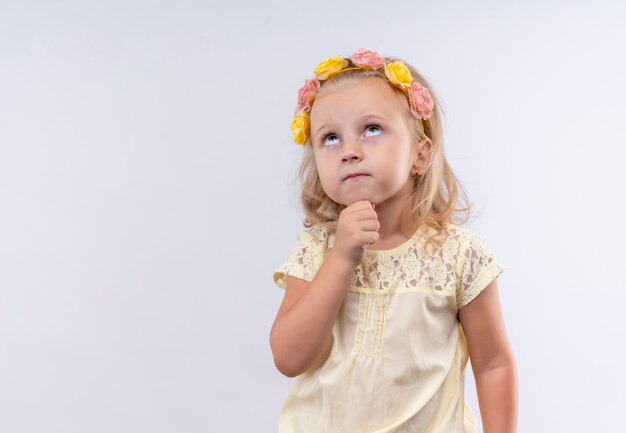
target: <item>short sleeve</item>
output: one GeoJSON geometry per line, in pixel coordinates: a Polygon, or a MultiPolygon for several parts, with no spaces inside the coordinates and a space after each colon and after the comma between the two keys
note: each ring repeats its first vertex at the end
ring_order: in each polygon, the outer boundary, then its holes
{"type": "Polygon", "coordinates": [[[456,296],[458,309],[460,309],[472,301],[490,283],[502,273],[505,268],[494,256],[489,250],[484,241],[476,234],[468,231],[468,237],[461,247],[456,276],[456,296]]]}
{"type": "Polygon", "coordinates": [[[309,228],[303,230],[298,236],[286,261],[280,267],[275,270],[273,277],[275,283],[279,288],[286,289],[286,276],[288,275],[309,281],[313,279],[323,260],[325,249],[327,242],[324,235],[324,231],[316,228],[309,228]]]}

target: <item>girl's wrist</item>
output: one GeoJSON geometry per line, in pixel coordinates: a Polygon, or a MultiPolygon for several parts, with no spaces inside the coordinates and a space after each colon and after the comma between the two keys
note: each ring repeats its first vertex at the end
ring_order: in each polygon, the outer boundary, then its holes
{"type": "Polygon", "coordinates": [[[327,259],[333,262],[336,267],[340,270],[344,270],[347,272],[353,273],[358,264],[345,255],[335,249],[331,249],[327,255],[327,259]]]}

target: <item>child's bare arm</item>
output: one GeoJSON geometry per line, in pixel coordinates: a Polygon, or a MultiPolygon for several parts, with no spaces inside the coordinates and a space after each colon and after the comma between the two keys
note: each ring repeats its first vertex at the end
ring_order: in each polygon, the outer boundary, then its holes
{"type": "Polygon", "coordinates": [[[287,275],[285,294],[270,333],[270,344],[277,369],[286,376],[294,377],[317,365],[326,358],[332,345],[332,330],[356,267],[360,261],[367,245],[377,240],[379,224],[373,206],[366,200],[347,207],[340,215],[333,249],[327,255],[311,282],[287,275]]]}
{"type": "Polygon", "coordinates": [[[468,342],[471,364],[475,379],[484,433],[515,433],[517,428],[518,388],[517,374],[514,357],[506,332],[497,289],[497,280],[493,280],[478,296],[467,305],[459,310],[459,317],[468,342]]]}
{"type": "Polygon", "coordinates": [[[355,269],[348,263],[335,256],[331,251],[311,282],[289,276],[286,279],[286,289],[284,298],[271,330],[270,341],[276,367],[280,372],[289,377],[294,377],[317,365],[326,358],[332,344],[332,329],[345,296],[347,287],[355,269]]]}

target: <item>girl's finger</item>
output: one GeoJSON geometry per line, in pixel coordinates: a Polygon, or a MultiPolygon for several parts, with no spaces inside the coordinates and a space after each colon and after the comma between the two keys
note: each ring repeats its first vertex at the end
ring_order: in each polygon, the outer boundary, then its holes
{"type": "Polygon", "coordinates": [[[380,227],[380,225],[378,221],[373,219],[369,219],[364,221],[361,223],[361,229],[365,231],[378,231],[380,227]]]}
{"type": "Polygon", "coordinates": [[[354,212],[354,217],[356,221],[360,221],[372,219],[377,219],[377,215],[375,211],[373,209],[369,208],[365,208],[354,212]]]}

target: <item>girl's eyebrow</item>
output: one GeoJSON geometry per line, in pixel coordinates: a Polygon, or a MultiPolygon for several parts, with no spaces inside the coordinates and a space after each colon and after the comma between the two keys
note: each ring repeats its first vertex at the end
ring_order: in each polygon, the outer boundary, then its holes
{"type": "MultiPolygon", "coordinates": [[[[382,121],[386,121],[388,120],[384,117],[376,114],[366,114],[358,117],[357,120],[370,119],[376,119],[382,121]]],[[[315,132],[312,137],[318,138],[320,132],[324,130],[327,126],[332,126],[333,122],[332,121],[321,125],[315,132]]]]}

